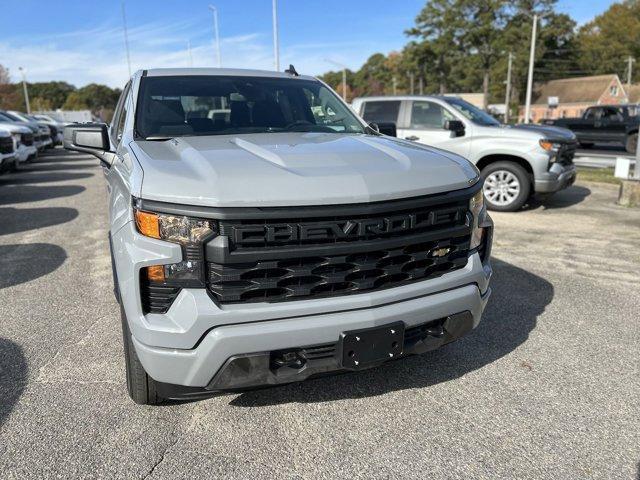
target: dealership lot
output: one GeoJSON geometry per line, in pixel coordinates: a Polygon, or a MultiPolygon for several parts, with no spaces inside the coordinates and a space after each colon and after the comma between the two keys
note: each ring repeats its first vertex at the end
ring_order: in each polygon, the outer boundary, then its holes
{"type": "Polygon", "coordinates": [[[438,351],[387,365],[379,369],[324,378],[277,388],[225,395],[199,402],[150,407],[135,406],[126,395],[118,308],[113,296],[107,236],[106,191],[97,159],[57,150],[13,175],[0,177],[0,470],[2,478],[85,477],[159,478],[163,477],[308,478],[347,476],[398,478],[634,478],[639,475],[640,447],[640,372],[640,211],[615,206],[616,186],[580,183],[546,201],[515,214],[493,214],[496,225],[493,295],[481,325],[469,336],[438,351]]]}

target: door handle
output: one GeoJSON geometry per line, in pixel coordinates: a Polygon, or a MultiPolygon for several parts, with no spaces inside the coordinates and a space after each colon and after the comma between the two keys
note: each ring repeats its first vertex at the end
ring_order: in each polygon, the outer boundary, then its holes
{"type": "Polygon", "coordinates": [[[409,136],[407,137],[404,138],[411,141],[415,141],[419,140],[419,137],[415,136],[409,136]]]}

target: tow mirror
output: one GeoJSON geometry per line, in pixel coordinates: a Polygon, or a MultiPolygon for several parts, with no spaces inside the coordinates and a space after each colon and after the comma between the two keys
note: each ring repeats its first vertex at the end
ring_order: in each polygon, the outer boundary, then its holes
{"type": "Polygon", "coordinates": [[[463,122],[459,120],[446,120],[444,125],[444,129],[454,132],[455,137],[465,136],[465,126],[463,122]]]}
{"type": "Polygon", "coordinates": [[[68,150],[77,151],[91,154],[97,157],[108,166],[111,165],[113,156],[110,150],[110,144],[107,124],[103,123],[85,123],[83,124],[72,124],[64,127],[64,141],[63,139],[64,148],[68,150]]]}
{"type": "Polygon", "coordinates": [[[369,126],[376,131],[384,135],[395,137],[397,136],[397,131],[396,124],[392,122],[376,123],[371,122],[369,126]]]}

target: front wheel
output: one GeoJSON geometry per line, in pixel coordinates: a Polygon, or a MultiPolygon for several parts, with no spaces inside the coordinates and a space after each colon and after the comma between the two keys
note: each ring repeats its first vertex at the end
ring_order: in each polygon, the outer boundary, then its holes
{"type": "Polygon", "coordinates": [[[481,173],[484,181],[483,190],[488,210],[511,212],[518,210],[522,207],[529,197],[531,189],[531,185],[529,176],[522,166],[515,163],[506,161],[491,164],[484,168],[481,173]]]}
{"type": "Polygon", "coordinates": [[[159,404],[164,400],[158,395],[156,381],[149,376],[144,369],[136,353],[128,323],[123,307],[121,305],[121,315],[124,345],[124,349],[126,373],[127,387],[128,393],[131,398],[136,404],[147,405],[155,405],[159,404]]]}
{"type": "Polygon", "coordinates": [[[625,147],[627,152],[630,153],[635,154],[637,149],[638,141],[638,133],[633,133],[635,134],[630,134],[627,138],[626,144],[625,147]]]}

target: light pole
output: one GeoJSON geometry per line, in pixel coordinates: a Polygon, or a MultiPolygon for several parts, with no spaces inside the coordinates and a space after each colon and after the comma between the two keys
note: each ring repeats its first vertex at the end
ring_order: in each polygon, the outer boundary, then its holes
{"type": "Polygon", "coordinates": [[[125,11],[125,4],[123,0],[121,4],[122,14],[123,26],[124,38],[128,70],[129,77],[131,77],[131,66],[129,46],[128,40],[128,36],[126,20],[125,11]]]}
{"type": "Polygon", "coordinates": [[[27,114],[30,114],[30,105],[28,93],[28,90],[26,82],[26,71],[21,66],[17,69],[21,72],[23,88],[25,100],[26,110],[27,114]]]}
{"type": "Polygon", "coordinates": [[[217,56],[217,67],[221,69],[221,62],[220,45],[219,36],[218,21],[217,8],[211,4],[207,7],[213,12],[213,22],[215,37],[215,48],[217,56]]]}
{"type": "Polygon", "coordinates": [[[188,53],[189,67],[193,67],[193,57],[192,53],[191,44],[190,40],[188,40],[187,45],[188,53]]]}
{"type": "Polygon", "coordinates": [[[509,51],[508,58],[508,65],[506,85],[505,102],[505,116],[504,121],[506,125],[509,122],[510,112],[510,105],[511,83],[511,77],[512,69],[513,53],[509,51]]]}
{"type": "Polygon", "coordinates": [[[273,31],[274,53],[274,62],[275,70],[278,71],[280,70],[279,59],[279,36],[277,14],[277,0],[272,0],[272,11],[273,31]]]}
{"type": "Polygon", "coordinates": [[[527,86],[526,98],[525,113],[524,123],[526,124],[530,123],[531,98],[532,94],[533,80],[533,73],[535,57],[535,48],[537,29],[538,17],[537,13],[533,15],[532,35],[531,40],[530,55],[528,75],[527,86]]]}
{"type": "Polygon", "coordinates": [[[346,103],[347,100],[347,88],[346,71],[348,67],[345,65],[330,59],[325,59],[327,62],[337,66],[341,68],[342,70],[342,82],[343,98],[346,103]]]}

